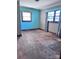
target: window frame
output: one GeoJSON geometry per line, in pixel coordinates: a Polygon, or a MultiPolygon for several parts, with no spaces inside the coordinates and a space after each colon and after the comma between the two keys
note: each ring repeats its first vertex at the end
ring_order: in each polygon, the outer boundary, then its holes
{"type": "MultiPolygon", "coordinates": [[[[56,14],[57,13],[55,12],[59,10],[55,10],[53,11],[48,11],[50,12],[54,12],[53,21],[48,21],[48,15],[47,16],[47,21],[51,23],[59,23],[60,19],[61,16],[59,14],[59,21],[55,21],[56,14]]],[[[61,11],[60,9],[60,13],[61,15],[61,11]]],[[[48,14],[48,12],[46,13],[48,14]]]]}
{"type": "Polygon", "coordinates": [[[22,14],[22,22],[32,22],[32,12],[28,11],[23,11],[22,14]],[[23,12],[24,12],[30,13],[31,17],[30,15],[30,20],[29,21],[27,20],[23,20],[23,12]]]}
{"type": "Polygon", "coordinates": [[[55,14],[54,21],[55,23],[59,23],[60,19],[61,15],[60,17],[61,11],[61,9],[60,12],[59,17],[59,21],[55,21],[56,13],[56,11],[60,11],[59,10],[55,10],[55,12],[54,16],[55,14]]]}

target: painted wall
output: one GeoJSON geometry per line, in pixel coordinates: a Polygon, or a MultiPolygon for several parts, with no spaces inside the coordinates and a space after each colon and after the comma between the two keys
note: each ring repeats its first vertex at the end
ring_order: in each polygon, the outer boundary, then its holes
{"type": "MultiPolygon", "coordinates": [[[[53,7],[48,6],[48,8],[43,10],[41,10],[41,21],[40,19],[41,24],[40,28],[45,30],[45,24],[46,16],[46,12],[57,10],[61,8],[60,6],[60,2],[59,4],[53,5],[51,6],[53,7]]],[[[49,31],[55,33],[57,33],[58,29],[58,23],[49,23],[49,31]]]]}
{"type": "Polygon", "coordinates": [[[26,7],[22,7],[21,5],[20,10],[21,14],[22,12],[28,12],[26,11],[32,12],[32,19],[31,17],[32,21],[30,22],[22,22],[22,14],[21,15],[21,30],[33,29],[40,28],[40,10],[31,8],[26,7]]]}
{"type": "Polygon", "coordinates": [[[40,28],[44,30],[45,30],[45,23],[46,17],[45,10],[41,10],[41,15],[40,24],[40,28]]]}
{"type": "Polygon", "coordinates": [[[58,29],[58,23],[49,23],[49,30],[50,32],[57,33],[58,29]]]}

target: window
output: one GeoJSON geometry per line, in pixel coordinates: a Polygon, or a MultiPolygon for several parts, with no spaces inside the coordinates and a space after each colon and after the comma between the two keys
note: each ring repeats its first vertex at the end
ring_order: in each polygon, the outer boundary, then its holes
{"type": "Polygon", "coordinates": [[[31,12],[24,12],[22,13],[23,17],[23,21],[31,21],[31,12]]]}
{"type": "Polygon", "coordinates": [[[59,22],[60,18],[60,10],[58,10],[56,11],[48,12],[48,19],[49,23],[50,21],[55,22],[59,22]]]}
{"type": "Polygon", "coordinates": [[[54,19],[54,12],[48,12],[48,21],[53,21],[54,19]]]}
{"type": "Polygon", "coordinates": [[[57,10],[55,14],[55,22],[59,22],[60,16],[60,10],[57,10]]]}

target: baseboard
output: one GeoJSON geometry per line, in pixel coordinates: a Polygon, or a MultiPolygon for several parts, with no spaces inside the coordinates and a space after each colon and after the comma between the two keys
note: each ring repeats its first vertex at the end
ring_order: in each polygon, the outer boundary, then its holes
{"type": "Polygon", "coordinates": [[[23,34],[19,34],[18,36],[17,34],[17,37],[21,37],[22,35],[23,34]]]}
{"type": "MultiPolygon", "coordinates": [[[[47,32],[43,29],[39,28],[34,28],[36,29],[25,29],[21,31],[25,31],[36,30],[41,30],[47,32]]],[[[56,33],[48,31],[49,32],[57,36],[56,33]]]]}
{"type": "Polygon", "coordinates": [[[41,28],[36,28],[34,29],[24,29],[20,31],[26,31],[33,30],[37,30],[41,28]]]}
{"type": "Polygon", "coordinates": [[[46,31],[44,29],[38,28],[41,30],[46,31]]]}
{"type": "MultiPolygon", "coordinates": [[[[59,38],[61,38],[61,36],[58,36],[56,33],[49,31],[48,32],[53,34],[59,38]]],[[[42,30],[46,32],[45,30],[40,28],[40,30],[42,30]]]]}
{"type": "Polygon", "coordinates": [[[59,38],[61,39],[61,36],[58,36],[56,33],[48,31],[51,33],[55,35],[59,38]]]}

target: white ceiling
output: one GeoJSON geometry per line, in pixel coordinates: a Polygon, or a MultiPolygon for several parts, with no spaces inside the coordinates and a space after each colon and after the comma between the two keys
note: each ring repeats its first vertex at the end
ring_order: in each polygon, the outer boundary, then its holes
{"type": "Polygon", "coordinates": [[[34,0],[20,0],[20,6],[30,7],[32,8],[41,9],[45,9],[43,8],[49,5],[57,3],[61,1],[62,0],[40,0],[37,2],[34,0]]]}

